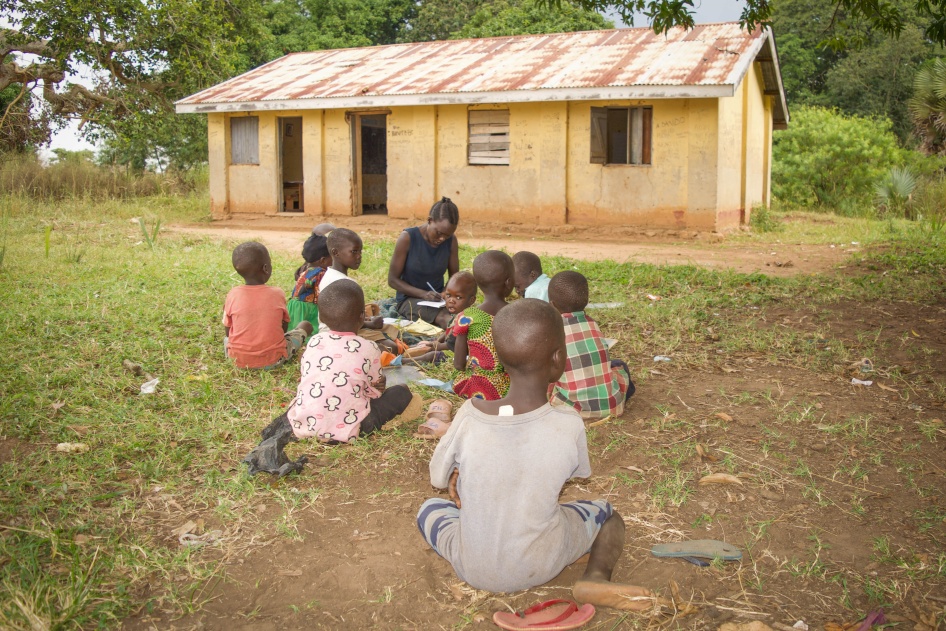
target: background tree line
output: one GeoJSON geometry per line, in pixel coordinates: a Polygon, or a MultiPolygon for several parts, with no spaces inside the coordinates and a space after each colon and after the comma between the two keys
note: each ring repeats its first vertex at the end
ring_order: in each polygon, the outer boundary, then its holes
{"type": "MultiPolygon", "coordinates": [[[[658,30],[692,22],[692,0],[262,0],[73,0],[0,0],[0,13],[9,17],[0,30],[0,153],[29,153],[49,142],[53,132],[68,119],[80,119],[86,137],[100,142],[99,161],[139,171],[154,167],[182,172],[206,161],[206,125],[203,117],[175,115],[173,101],[291,52],[471,37],[588,30],[613,27],[600,11],[623,16],[641,15],[658,30]],[[69,82],[73,72],[83,68],[94,69],[97,79],[92,87],[69,82]]],[[[859,203],[868,197],[877,174],[909,162],[928,174],[941,167],[918,163],[908,149],[920,148],[931,154],[946,152],[946,72],[942,44],[946,36],[946,0],[911,3],[906,0],[747,0],[742,18],[744,26],[770,20],[776,36],[784,83],[794,121],[787,132],[776,134],[776,195],[805,201],[800,203],[835,207],[849,199],[859,203]],[[824,165],[837,164],[840,154],[855,162],[847,172],[858,185],[825,181],[824,165]],[[835,139],[816,160],[814,146],[827,135],[835,139]],[[871,162],[871,175],[856,164],[871,162]],[[856,151],[866,142],[870,150],[856,151]]]]}

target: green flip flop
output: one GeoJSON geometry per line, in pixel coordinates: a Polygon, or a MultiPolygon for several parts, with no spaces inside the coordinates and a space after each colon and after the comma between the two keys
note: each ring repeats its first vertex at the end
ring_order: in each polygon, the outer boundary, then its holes
{"type": "Polygon", "coordinates": [[[661,544],[653,546],[651,551],[653,555],[659,557],[705,559],[712,560],[718,558],[725,561],[741,560],[742,556],[741,550],[733,545],[718,540],[704,539],[661,544]]]}

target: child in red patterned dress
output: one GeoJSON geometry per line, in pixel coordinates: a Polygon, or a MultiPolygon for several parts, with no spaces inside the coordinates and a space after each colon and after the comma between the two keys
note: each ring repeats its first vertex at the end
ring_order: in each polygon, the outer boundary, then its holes
{"type": "Polygon", "coordinates": [[[502,251],[490,250],[477,256],[473,263],[473,275],[485,299],[480,305],[466,309],[457,316],[453,328],[453,333],[456,337],[454,356],[454,366],[460,373],[454,383],[454,393],[463,398],[479,398],[493,401],[504,396],[509,386],[509,378],[497,356],[492,337],[492,318],[507,305],[506,299],[514,288],[514,265],[510,256],[502,251]]]}

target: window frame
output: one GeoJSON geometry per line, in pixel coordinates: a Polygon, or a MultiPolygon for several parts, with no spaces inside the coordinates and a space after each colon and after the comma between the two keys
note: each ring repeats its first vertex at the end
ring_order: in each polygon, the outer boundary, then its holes
{"type": "Polygon", "coordinates": [[[502,109],[468,109],[468,133],[467,164],[471,166],[510,166],[510,111],[508,107],[502,109]]]}
{"type": "Polygon", "coordinates": [[[241,116],[230,118],[229,132],[230,136],[230,165],[253,165],[258,166],[260,162],[259,135],[259,116],[241,116]]]}
{"type": "Polygon", "coordinates": [[[591,107],[590,118],[590,162],[594,164],[630,166],[653,166],[652,150],[653,128],[653,106],[648,105],[628,106],[591,107]],[[624,161],[611,161],[612,155],[611,134],[608,129],[612,113],[626,111],[627,136],[624,161]]]}

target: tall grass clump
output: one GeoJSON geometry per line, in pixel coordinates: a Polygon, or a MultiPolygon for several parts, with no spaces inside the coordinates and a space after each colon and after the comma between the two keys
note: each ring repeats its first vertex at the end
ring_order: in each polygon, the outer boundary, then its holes
{"type": "Polygon", "coordinates": [[[917,218],[932,232],[939,233],[946,231],[946,174],[935,177],[924,178],[914,196],[913,204],[917,218]]]}
{"type": "Polygon", "coordinates": [[[129,198],[187,193],[195,190],[204,183],[205,175],[167,173],[137,172],[119,167],[101,166],[87,159],[60,160],[45,166],[36,156],[12,155],[0,158],[0,193],[18,195],[41,201],[56,201],[69,198],[86,198],[96,200],[129,198]]]}
{"type": "Polygon", "coordinates": [[[781,230],[783,226],[770,208],[761,204],[752,207],[750,218],[750,226],[755,230],[759,232],[776,232],[781,230]]]}

